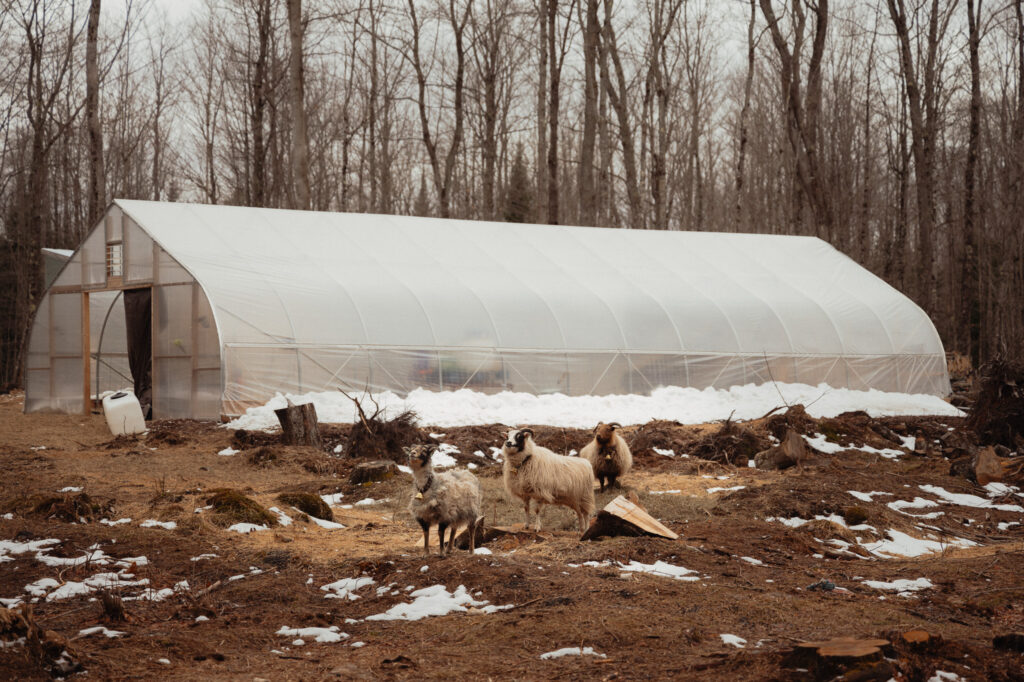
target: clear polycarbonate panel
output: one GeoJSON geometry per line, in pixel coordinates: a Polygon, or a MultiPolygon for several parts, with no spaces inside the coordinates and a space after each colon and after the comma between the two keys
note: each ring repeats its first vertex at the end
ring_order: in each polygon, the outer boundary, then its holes
{"type": "Polygon", "coordinates": [[[165,250],[157,248],[157,271],[155,280],[161,284],[167,284],[184,283],[193,281],[192,276],[181,266],[179,262],[171,257],[165,250]]]}
{"type": "Polygon", "coordinates": [[[193,344],[192,340],[193,326],[192,310],[193,286],[189,284],[160,286],[154,288],[155,323],[156,327],[154,356],[191,357],[193,344]]]}
{"type": "Polygon", "coordinates": [[[125,258],[125,282],[150,282],[153,278],[153,242],[145,232],[132,220],[126,217],[124,221],[125,226],[124,237],[125,246],[124,250],[125,258]]]}
{"type": "Polygon", "coordinates": [[[66,262],[53,282],[51,287],[66,286],[80,287],[82,284],[82,269],[81,258],[79,254],[75,254],[66,262]]]}
{"type": "Polygon", "coordinates": [[[195,285],[194,297],[195,305],[193,312],[193,322],[196,338],[196,345],[195,352],[197,356],[196,366],[201,369],[220,369],[220,347],[216,324],[209,302],[205,294],[199,286],[195,285]]]}
{"type": "Polygon", "coordinates": [[[89,293],[90,310],[91,376],[91,390],[93,395],[97,397],[105,391],[114,391],[134,386],[128,358],[126,325],[123,296],[119,290],[89,293]]]}
{"type": "Polygon", "coordinates": [[[54,355],[71,356],[82,356],[82,294],[78,293],[68,294],[50,294],[51,316],[52,351],[54,355]]]}
{"type": "MultiPolygon", "coordinates": [[[[347,348],[325,348],[303,347],[298,352],[299,371],[297,375],[301,377],[303,391],[331,391],[341,389],[349,393],[362,391],[367,384],[370,377],[370,366],[369,353],[363,350],[347,348]]],[[[417,373],[407,379],[406,385],[420,386],[415,380],[420,378],[417,373]]]]}
{"type": "Polygon", "coordinates": [[[81,284],[86,287],[100,287],[106,285],[106,248],[104,222],[101,222],[99,227],[93,230],[81,246],[76,257],[81,259],[82,277],[81,284]]]}
{"type": "Polygon", "coordinates": [[[117,205],[113,205],[108,210],[105,216],[105,233],[107,242],[113,242],[122,241],[123,237],[123,212],[117,205]]]}
{"type": "Polygon", "coordinates": [[[208,369],[206,370],[197,370],[194,374],[194,386],[190,413],[191,417],[201,419],[217,419],[221,413],[221,397],[222,391],[220,369],[208,369]]]}
{"type": "Polygon", "coordinates": [[[38,367],[49,366],[50,346],[50,307],[51,295],[44,295],[38,307],[32,325],[28,348],[30,367],[38,367]]]}
{"type": "Polygon", "coordinates": [[[52,362],[52,375],[51,379],[52,391],[50,402],[54,410],[66,412],[82,412],[84,407],[84,398],[83,394],[84,374],[82,358],[54,358],[52,362]]]}
{"type": "Polygon", "coordinates": [[[538,393],[557,391],[646,392],[661,384],[722,387],[740,383],[842,381],[851,386],[917,388],[940,394],[948,393],[942,346],[930,320],[910,300],[818,238],[540,226],[374,215],[337,214],[118,200],[125,212],[163,248],[158,265],[160,281],[187,281],[191,272],[207,294],[221,345],[239,353],[251,346],[243,380],[225,376],[225,399],[240,403],[271,391],[322,384],[336,371],[305,362],[303,354],[367,353],[366,367],[353,381],[408,391],[414,385],[451,387],[473,380],[489,391],[497,385],[497,368],[483,368],[483,378],[474,375],[474,361],[500,359],[502,385],[538,393]],[[284,363],[279,367],[259,358],[274,356],[284,363]],[[418,363],[405,356],[411,351],[424,354],[418,363]]]}
{"type": "Polygon", "coordinates": [[[26,387],[25,412],[56,410],[52,400],[50,385],[50,369],[26,369],[26,387]]]}
{"type": "Polygon", "coordinates": [[[192,371],[191,358],[159,358],[154,358],[153,416],[158,419],[187,418],[194,416],[192,409],[192,371]]]}

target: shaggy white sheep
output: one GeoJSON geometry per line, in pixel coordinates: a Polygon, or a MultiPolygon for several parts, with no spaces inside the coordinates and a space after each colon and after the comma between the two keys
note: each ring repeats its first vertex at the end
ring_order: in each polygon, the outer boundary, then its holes
{"type": "Polygon", "coordinates": [[[593,487],[594,474],[590,464],[586,459],[562,456],[536,444],[532,439],[533,433],[530,429],[514,429],[509,432],[502,449],[504,486],[509,494],[523,501],[526,515],[526,526],[530,527],[532,502],[537,504],[537,516],[535,528],[539,532],[541,525],[541,511],[544,504],[553,504],[567,507],[576,512],[581,533],[585,531],[595,506],[593,487]]]}

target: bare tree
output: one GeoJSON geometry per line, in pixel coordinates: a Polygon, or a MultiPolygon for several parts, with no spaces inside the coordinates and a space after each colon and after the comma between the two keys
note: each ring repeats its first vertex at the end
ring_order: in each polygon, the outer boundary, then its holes
{"type": "Polygon", "coordinates": [[[295,203],[297,208],[308,210],[310,206],[309,167],[309,148],[305,102],[303,43],[304,29],[301,0],[286,0],[290,38],[289,80],[290,86],[290,100],[293,129],[292,134],[292,173],[294,180],[295,203]]]}
{"type": "Polygon", "coordinates": [[[86,112],[90,154],[88,204],[88,221],[91,225],[96,222],[105,208],[105,181],[103,151],[103,134],[99,114],[99,68],[97,48],[99,23],[101,10],[101,0],[91,0],[88,21],[86,49],[86,112]]]}

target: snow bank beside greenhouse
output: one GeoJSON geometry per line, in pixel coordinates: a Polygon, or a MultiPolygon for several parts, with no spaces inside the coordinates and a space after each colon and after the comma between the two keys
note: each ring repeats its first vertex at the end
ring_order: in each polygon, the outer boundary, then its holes
{"type": "MultiPolygon", "coordinates": [[[[863,410],[873,417],[892,416],[964,416],[961,411],[936,396],[833,388],[825,384],[814,386],[803,384],[751,384],[727,389],[666,387],[657,389],[650,395],[566,396],[561,394],[540,395],[506,392],[489,395],[466,389],[450,392],[439,392],[417,389],[404,398],[389,391],[373,394],[373,398],[390,416],[409,409],[416,413],[420,424],[442,427],[498,423],[512,425],[527,424],[574,428],[589,428],[599,421],[615,421],[625,424],[642,424],[653,419],[674,420],[684,424],[706,423],[729,417],[740,420],[755,419],[783,404],[804,404],[812,417],[832,417],[846,411],[863,410]]],[[[234,429],[271,429],[279,426],[273,411],[286,406],[286,397],[297,404],[313,402],[320,422],[351,423],[356,419],[353,403],[338,391],[283,396],[278,394],[264,405],[247,410],[245,414],[224,426],[234,429]]]]}

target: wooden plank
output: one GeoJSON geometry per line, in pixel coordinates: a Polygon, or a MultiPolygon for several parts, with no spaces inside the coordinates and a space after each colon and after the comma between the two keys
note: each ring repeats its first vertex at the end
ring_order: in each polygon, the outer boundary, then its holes
{"type": "Polygon", "coordinates": [[[81,317],[82,325],[82,350],[83,372],[83,414],[87,415],[91,414],[92,406],[92,396],[90,388],[91,380],[91,337],[89,293],[83,292],[81,296],[82,313],[81,317]]]}
{"type": "Polygon", "coordinates": [[[643,509],[619,494],[603,509],[655,535],[659,535],[673,539],[677,539],[678,535],[666,527],[647,513],[647,512],[643,509]]]}

